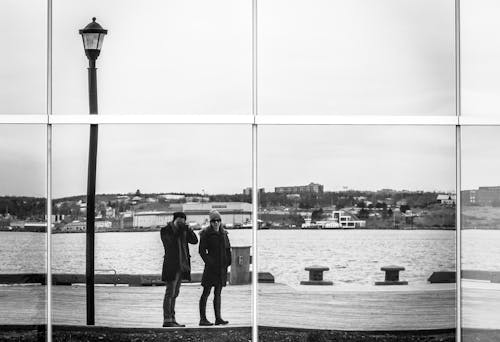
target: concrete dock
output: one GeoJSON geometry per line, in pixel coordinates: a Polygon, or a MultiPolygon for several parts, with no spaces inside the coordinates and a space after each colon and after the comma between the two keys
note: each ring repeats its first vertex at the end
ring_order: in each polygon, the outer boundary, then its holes
{"type": "MultiPolygon", "coordinates": [[[[300,286],[292,287],[282,284],[259,284],[258,297],[258,325],[267,326],[339,330],[398,330],[449,329],[455,327],[455,284],[425,284],[418,286],[376,286],[344,287],[300,286]]],[[[160,327],[162,322],[162,303],[165,287],[96,286],[96,325],[115,327],[160,327]]],[[[45,286],[0,286],[0,324],[45,324],[45,286]]],[[[85,286],[53,286],[53,323],[61,325],[85,325],[85,286]]],[[[222,309],[224,318],[229,320],[231,326],[248,326],[252,324],[251,285],[234,285],[223,288],[222,309]]],[[[200,284],[183,284],[177,301],[176,314],[178,321],[188,326],[197,327],[198,321],[198,300],[202,290],[200,284]]],[[[210,297],[207,311],[209,320],[213,320],[212,297],[210,297]]]]}

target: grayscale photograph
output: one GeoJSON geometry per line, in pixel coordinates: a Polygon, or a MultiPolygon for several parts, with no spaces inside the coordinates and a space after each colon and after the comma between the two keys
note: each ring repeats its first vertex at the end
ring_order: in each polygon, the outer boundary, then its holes
{"type": "Polygon", "coordinates": [[[463,332],[462,341],[466,342],[479,341],[491,341],[500,340],[500,285],[500,233],[499,229],[500,223],[498,215],[500,215],[500,182],[498,176],[500,169],[500,163],[497,156],[497,152],[500,147],[499,127],[468,126],[462,129],[462,206],[461,210],[462,224],[462,277],[461,281],[462,295],[462,316],[463,332]]]}
{"type": "Polygon", "coordinates": [[[97,60],[99,87],[99,114],[106,114],[251,114],[251,10],[251,1],[217,0],[208,1],[150,0],[145,5],[132,0],[84,1],[53,0],[53,114],[88,114],[86,59],[78,29],[82,29],[95,17],[98,24],[108,32],[102,43],[102,51],[97,60]]]}
{"type": "Polygon", "coordinates": [[[46,33],[47,21],[47,9],[45,1],[29,0],[18,1],[14,0],[3,0],[0,6],[0,12],[4,15],[0,23],[0,32],[2,32],[2,45],[11,47],[4,50],[0,57],[0,114],[46,114],[46,91],[47,37],[46,33]]]}
{"type": "Polygon", "coordinates": [[[258,109],[260,114],[326,115],[330,114],[343,115],[357,114],[370,115],[455,115],[455,0],[361,0],[355,1],[307,0],[273,0],[258,2],[258,109]]]}
{"type": "Polygon", "coordinates": [[[497,99],[500,86],[497,81],[500,67],[497,62],[500,57],[500,46],[494,43],[497,34],[500,30],[500,24],[497,19],[500,14],[500,2],[493,0],[461,0],[461,29],[460,38],[461,60],[461,99],[462,113],[463,117],[499,116],[500,106],[497,99]]]}
{"type": "Polygon", "coordinates": [[[0,340],[11,342],[163,341],[254,342],[483,342],[500,341],[500,254],[498,230],[500,201],[498,150],[500,49],[496,41],[500,5],[494,0],[264,0],[150,0],[144,3],[130,0],[5,0],[0,4],[2,41],[0,61],[0,340]]]}
{"type": "Polygon", "coordinates": [[[349,340],[374,339],[383,332],[390,335],[394,330],[408,331],[404,338],[440,338],[447,341],[454,338],[456,288],[451,275],[455,270],[455,136],[454,127],[358,126],[268,126],[259,128],[259,221],[258,242],[259,270],[269,272],[274,277],[274,284],[259,284],[258,321],[261,336],[269,336],[273,327],[280,327],[279,332],[294,336],[314,328],[323,340],[335,340],[343,336],[349,340]],[[273,148],[277,140],[282,148],[273,148]]]}
{"type": "MultiPolygon", "coordinates": [[[[96,173],[94,278],[95,288],[95,325],[120,328],[169,328],[196,328],[207,326],[231,326],[227,333],[249,337],[251,322],[250,252],[252,245],[252,207],[250,194],[243,191],[251,184],[251,130],[249,126],[177,125],[100,125],[96,173]]],[[[55,325],[86,325],[85,298],[85,278],[86,266],[86,236],[89,206],[87,201],[85,175],[88,152],[89,125],[60,125],[53,128],[53,204],[54,227],[52,231],[53,319],[55,325]]],[[[192,329],[191,338],[216,342],[220,336],[216,329],[204,335],[204,330],[192,329]]]]}
{"type": "MultiPolygon", "coordinates": [[[[26,333],[16,333],[15,336],[24,336],[22,340],[33,341],[44,340],[47,316],[46,307],[47,299],[46,286],[47,266],[46,262],[47,258],[46,234],[47,230],[46,209],[46,150],[47,142],[45,125],[16,124],[0,124],[0,307],[0,339],[5,340],[2,327],[15,325],[33,327],[33,329],[23,329],[26,333]]],[[[6,341],[15,341],[17,338],[6,341]]]]}

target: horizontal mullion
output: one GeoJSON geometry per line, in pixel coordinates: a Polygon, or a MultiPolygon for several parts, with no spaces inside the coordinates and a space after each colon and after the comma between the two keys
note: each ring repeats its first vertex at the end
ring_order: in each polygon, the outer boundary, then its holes
{"type": "Polygon", "coordinates": [[[461,116],[459,119],[459,125],[464,126],[493,126],[500,125],[500,116],[488,116],[474,115],[472,116],[461,116]]]}
{"type": "Polygon", "coordinates": [[[254,117],[251,115],[75,115],[65,114],[63,115],[51,115],[49,118],[49,124],[159,124],[163,123],[172,124],[254,124],[254,117]]]}
{"type": "Polygon", "coordinates": [[[0,124],[121,124],[151,124],[160,123],[183,124],[251,124],[255,123],[261,125],[447,125],[470,126],[500,126],[500,116],[473,115],[467,116],[410,116],[358,115],[233,115],[87,115],[79,115],[63,114],[59,115],[33,114],[0,114],[0,124]]]}
{"type": "Polygon", "coordinates": [[[256,124],[263,125],[458,125],[458,118],[455,116],[409,116],[384,115],[256,115],[256,124]]]}
{"type": "Polygon", "coordinates": [[[48,124],[48,114],[0,114],[0,124],[48,124]]]}

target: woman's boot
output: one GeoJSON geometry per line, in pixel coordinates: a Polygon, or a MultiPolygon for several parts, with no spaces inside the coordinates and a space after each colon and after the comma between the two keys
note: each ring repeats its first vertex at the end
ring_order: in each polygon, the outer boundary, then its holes
{"type": "Polygon", "coordinates": [[[222,319],[221,314],[221,296],[214,296],[214,300],[213,300],[215,315],[216,319],[215,321],[215,325],[225,325],[229,323],[228,321],[222,319]]]}
{"type": "Polygon", "coordinates": [[[200,320],[199,325],[202,326],[211,326],[214,324],[207,320],[206,315],[206,311],[207,297],[202,296],[200,297],[199,306],[200,320]]]}

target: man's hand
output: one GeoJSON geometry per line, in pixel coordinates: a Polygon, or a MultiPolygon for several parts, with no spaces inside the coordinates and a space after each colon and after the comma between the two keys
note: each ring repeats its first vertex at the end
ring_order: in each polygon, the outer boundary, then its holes
{"type": "Polygon", "coordinates": [[[179,227],[180,231],[188,231],[190,228],[187,224],[183,223],[179,223],[179,227]]]}

